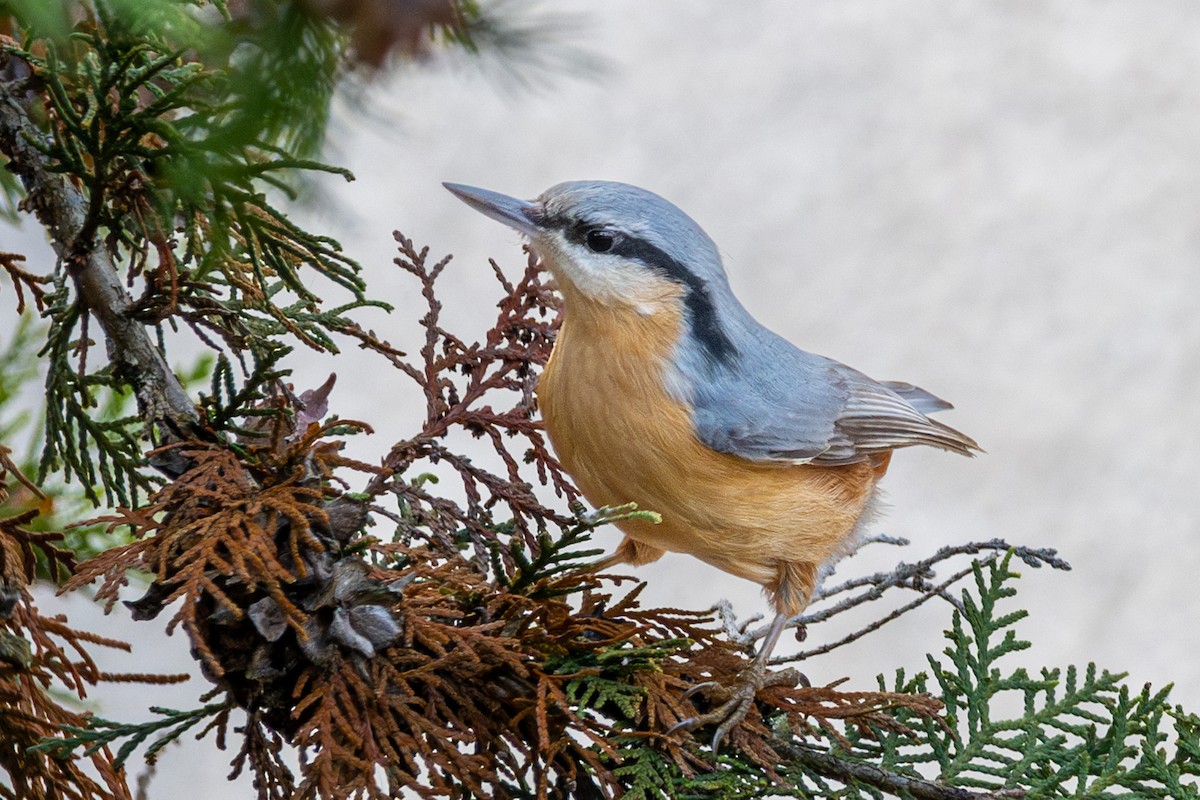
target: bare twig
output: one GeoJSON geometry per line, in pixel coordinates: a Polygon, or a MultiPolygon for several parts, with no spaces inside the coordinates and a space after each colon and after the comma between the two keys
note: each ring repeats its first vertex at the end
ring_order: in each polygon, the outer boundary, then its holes
{"type": "MultiPolygon", "coordinates": [[[[1012,545],[1001,539],[993,539],[982,542],[973,542],[941,548],[933,556],[912,564],[900,563],[892,571],[851,579],[831,588],[821,587],[816,594],[816,600],[823,600],[840,593],[863,586],[888,588],[898,586],[920,590],[927,588],[927,581],[933,577],[932,567],[938,563],[959,555],[975,555],[986,552],[1003,553],[1011,549],[1015,555],[1027,564],[1036,568],[1046,564],[1056,569],[1070,570],[1070,564],[1057,557],[1057,551],[1051,548],[1038,549],[1012,545]]],[[[876,540],[907,544],[907,540],[876,540]]],[[[866,599],[876,599],[877,593],[866,599]]]]}
{"type": "MultiPolygon", "coordinates": [[[[923,604],[933,597],[938,596],[958,605],[944,590],[973,572],[973,567],[968,567],[959,571],[940,584],[924,592],[920,596],[836,641],[791,655],[774,658],[770,663],[779,664],[800,661],[813,656],[829,652],[857,640],[923,604]]],[[[799,627],[814,621],[826,619],[853,606],[849,603],[844,607],[836,607],[823,614],[803,615],[788,622],[790,627],[799,627]]]]}
{"type": "Polygon", "coordinates": [[[1000,790],[996,792],[978,792],[967,789],[947,786],[922,779],[891,772],[881,767],[842,759],[826,751],[779,741],[775,746],[790,758],[819,772],[823,775],[840,781],[867,784],[897,796],[907,796],[923,800],[1006,800],[1026,797],[1022,790],[1000,790]]]}
{"type": "MultiPolygon", "coordinates": [[[[917,607],[934,597],[939,597],[961,610],[959,601],[946,590],[972,572],[970,567],[959,570],[948,579],[935,583],[934,566],[957,556],[990,553],[988,561],[1010,551],[1031,567],[1039,567],[1045,564],[1059,570],[1070,570],[1070,564],[1057,556],[1057,551],[1051,548],[1032,548],[1012,545],[1001,539],[943,547],[930,557],[914,563],[901,562],[891,570],[849,579],[831,588],[820,588],[810,610],[790,620],[787,627],[796,628],[823,621],[881,598],[892,588],[908,589],[921,593],[917,598],[885,614],[835,642],[788,656],[772,659],[773,664],[793,662],[833,650],[856,640],[917,607]],[[864,589],[833,604],[820,607],[821,602],[856,589],[864,589]]],[[[747,630],[750,624],[762,617],[754,617],[738,622],[728,604],[719,604],[712,609],[721,617],[726,634],[734,641],[747,647],[766,636],[769,625],[747,630]]],[[[904,539],[878,536],[864,541],[894,544],[908,544],[904,539]]]]}

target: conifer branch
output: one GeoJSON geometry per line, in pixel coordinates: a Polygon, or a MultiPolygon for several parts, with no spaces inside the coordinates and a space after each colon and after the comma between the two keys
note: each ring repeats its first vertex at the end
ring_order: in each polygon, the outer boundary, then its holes
{"type": "MultiPolygon", "coordinates": [[[[0,56],[0,151],[27,191],[23,203],[49,231],[60,262],[46,281],[18,266],[20,256],[0,252],[0,266],[51,322],[43,356],[50,366],[43,472],[62,470],[124,504],[102,521],[130,536],[89,559],[76,559],[66,534],[32,528],[37,510],[0,508],[0,742],[0,769],[28,785],[0,786],[0,798],[128,798],[123,761],[141,745],[149,757],[189,730],[241,739],[232,767],[252,773],[261,799],[384,800],[407,791],[423,797],[536,798],[768,798],[992,800],[1023,797],[1114,796],[1200,800],[1200,719],[1167,704],[1168,690],[1131,692],[1123,677],[1096,669],[1010,668],[1007,656],[1030,646],[1013,631],[1026,612],[1001,606],[1013,594],[1011,560],[1068,568],[1055,553],[988,541],[946,548],[923,560],[823,587],[797,627],[868,608],[876,617],[852,635],[793,658],[815,658],[937,597],[953,608],[947,647],[922,673],[860,691],[842,685],[766,684],[714,763],[706,731],[678,732],[675,723],[713,709],[750,663],[749,647],[762,634],[731,614],[640,606],[641,583],[586,568],[588,532],[600,524],[653,511],[619,507],[587,514],[537,420],[533,388],[558,333],[558,299],[533,258],[515,282],[492,263],[504,295],[486,338],[473,343],[444,327],[436,281],[448,264],[397,233],[398,266],[415,278],[426,305],[423,346],[413,360],[347,316],[370,300],[356,264],[328,237],[304,230],[266,200],[264,185],[290,196],[289,169],[346,173],[313,161],[348,37],[366,61],[415,47],[429,31],[471,47],[484,42],[476,2],[385,3],[413,14],[388,28],[376,2],[277,0],[217,5],[228,17],[211,27],[180,0],[138,0],[162,13],[157,23],[131,24],[122,4],[83,0],[85,12],[47,33],[19,19],[0,56]],[[160,719],[134,725],[85,716],[58,705],[44,689],[57,684],[77,694],[99,681],[165,682],[172,677],[103,673],[87,648],[126,646],[37,613],[26,587],[39,571],[70,575],[66,588],[99,581],[98,600],[114,604],[133,569],[153,576],[145,597],[129,604],[136,619],[150,619],[179,598],[172,623],[185,631],[212,690],[193,711],[159,710],[160,719]],[[306,392],[286,385],[285,355],[295,343],[334,353],[338,333],[383,356],[422,390],[426,414],[375,466],[344,457],[340,437],[369,427],[330,415],[332,380],[306,392]],[[212,351],[210,394],[196,407],[161,355],[166,327],[189,328],[212,351]],[[146,499],[131,486],[149,487],[142,454],[146,426],[168,441],[153,454],[171,476],[146,499]],[[111,411],[92,389],[121,394],[132,385],[141,417],[111,411]],[[88,359],[90,319],[106,336],[111,369],[88,359]],[[324,304],[308,280],[310,272],[352,296],[344,305],[324,304]],[[450,496],[436,492],[428,464],[440,464],[457,479],[450,496]],[[463,434],[486,440],[487,456],[473,462],[457,444],[463,434]],[[935,575],[953,557],[972,565],[935,575]],[[99,782],[79,768],[89,756],[99,782]]],[[[0,507],[9,489],[41,499],[0,444],[0,507]]]]}
{"type": "Polygon", "coordinates": [[[89,229],[89,205],[81,190],[60,172],[51,171],[46,138],[29,117],[36,98],[29,83],[32,73],[21,57],[0,50],[0,150],[10,158],[8,168],[20,178],[27,192],[27,203],[50,234],[52,244],[60,260],[67,266],[83,306],[100,324],[106,334],[108,355],[121,377],[133,388],[143,418],[160,426],[168,438],[175,438],[199,419],[195,405],[142,324],[129,315],[134,302],[123,285],[111,257],[94,230],[89,229]]]}
{"type": "Polygon", "coordinates": [[[916,800],[1000,800],[1022,798],[1026,796],[1023,790],[1000,790],[996,792],[978,792],[964,788],[951,786],[893,772],[874,764],[840,758],[831,751],[785,741],[777,743],[777,749],[789,758],[812,769],[822,775],[847,784],[863,784],[899,797],[910,797],[916,800]]]}
{"type": "MultiPolygon", "coordinates": [[[[956,557],[986,555],[981,561],[986,564],[1011,554],[1035,569],[1047,565],[1055,569],[1067,571],[1072,567],[1051,548],[1035,548],[1013,545],[999,538],[980,542],[970,542],[941,548],[931,556],[912,563],[900,562],[892,570],[849,579],[830,587],[819,585],[811,608],[789,621],[787,628],[799,629],[827,620],[863,605],[883,598],[890,590],[900,588],[919,592],[918,597],[878,617],[839,639],[798,653],[772,659],[771,664],[796,662],[832,651],[863,637],[936,597],[944,600],[961,612],[961,604],[947,590],[972,573],[977,562],[957,570],[947,578],[935,582],[934,567],[956,557]],[[860,590],[830,605],[823,603],[832,597],[860,590]]],[[[751,644],[766,635],[767,626],[748,632],[738,631],[736,624],[731,621],[726,624],[728,632],[740,642],[751,644]]],[[[902,546],[909,545],[908,540],[884,537],[871,540],[902,546]]]]}

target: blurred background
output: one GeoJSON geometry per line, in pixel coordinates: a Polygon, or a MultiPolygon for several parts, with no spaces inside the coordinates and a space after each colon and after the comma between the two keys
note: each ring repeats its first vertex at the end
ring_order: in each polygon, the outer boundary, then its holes
{"type": "MultiPolygon", "coordinates": [[[[989,0],[836,0],[715,3],[570,0],[533,7],[573,50],[546,50],[548,65],[501,78],[463,57],[443,57],[381,77],[341,99],[329,136],[327,159],[352,169],[356,182],[321,181],[295,211],[301,221],[332,234],[366,267],[368,285],[398,308],[367,323],[405,351],[419,348],[421,301],[411,281],[392,265],[394,228],[439,254],[456,254],[443,284],[447,327],[472,335],[485,331],[500,294],[485,260],[494,257],[513,274],[525,263],[517,235],[469,210],[439,186],[446,179],[531,198],[558,181],[591,178],[632,182],[666,196],[693,216],[721,247],[734,289],[759,320],[805,349],[837,358],[877,378],[915,382],[958,406],[941,419],[975,437],[988,452],[973,461],[919,447],[897,455],[884,485],[889,507],[877,530],[913,540],[903,552],[878,544],[841,569],[851,575],[925,557],[942,545],[1002,537],[1013,543],[1058,548],[1074,572],[1025,571],[1016,603],[1032,612],[1022,631],[1035,645],[1024,657],[1030,665],[1096,664],[1130,674],[1130,685],[1175,683],[1178,702],[1200,708],[1200,535],[1197,508],[1200,443],[1200,6],[1186,0],[989,0]]],[[[374,461],[417,427],[424,405],[401,376],[376,358],[350,349],[332,360],[297,351],[289,361],[300,389],[339,373],[331,410],[373,424],[378,434],[352,443],[352,455],[374,461]]],[[[932,604],[806,668],[814,684],[846,676],[868,689],[876,674],[925,667],[925,652],[940,652],[950,609],[932,604]]],[[[742,616],[768,610],[756,587],[683,556],[670,555],[635,573],[649,582],[645,602],[700,609],[727,597],[742,616]]],[[[203,746],[167,752],[149,796],[228,797],[226,755],[203,746]]],[[[100,714],[117,717],[148,704],[194,706],[199,681],[178,687],[115,689],[95,699],[100,714]]],[[[179,635],[137,658],[136,671],[191,669],[186,642],[179,635]]],[[[82,599],[66,599],[73,623],[129,639],[151,635],[124,620],[101,621],[82,599]]],[[[0,231],[7,248],[34,252],[38,227],[0,231]]],[[[614,529],[597,534],[606,548],[620,541],[614,529]]]]}

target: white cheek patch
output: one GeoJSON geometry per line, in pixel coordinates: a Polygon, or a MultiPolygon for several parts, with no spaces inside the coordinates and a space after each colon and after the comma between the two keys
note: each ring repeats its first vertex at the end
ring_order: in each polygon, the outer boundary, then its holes
{"type": "Polygon", "coordinates": [[[560,282],[568,281],[580,292],[594,301],[608,305],[617,304],[634,306],[637,313],[648,316],[662,309],[664,303],[675,300],[680,294],[679,286],[669,280],[654,274],[644,266],[616,256],[593,252],[562,241],[561,237],[556,235],[534,242],[534,251],[560,282]]]}

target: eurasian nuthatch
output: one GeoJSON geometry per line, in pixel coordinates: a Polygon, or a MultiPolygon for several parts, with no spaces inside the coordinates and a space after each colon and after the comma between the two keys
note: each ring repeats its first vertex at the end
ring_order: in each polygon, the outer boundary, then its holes
{"type": "Polygon", "coordinates": [[[660,525],[637,519],[618,523],[626,538],[604,564],[648,564],[667,551],[684,552],[763,586],[778,613],[740,692],[711,714],[685,722],[685,727],[719,722],[713,746],[745,713],[764,680],[766,662],[786,623],[809,603],[822,566],[851,548],[869,515],[876,486],[896,448],[925,444],[970,456],[978,447],[971,438],[926,416],[952,406],[931,394],[907,383],[879,382],[839,362],[800,350],[756,321],[732,293],[716,246],[699,226],[678,208],[649,191],[617,182],[562,182],[531,202],[455,183],[444,185],[468,205],[528,236],[534,253],[552,273],[565,300],[563,323],[536,394],[553,450],[591,504],[599,507],[630,503],[661,513],[660,525]]]}

